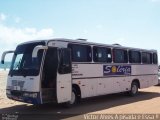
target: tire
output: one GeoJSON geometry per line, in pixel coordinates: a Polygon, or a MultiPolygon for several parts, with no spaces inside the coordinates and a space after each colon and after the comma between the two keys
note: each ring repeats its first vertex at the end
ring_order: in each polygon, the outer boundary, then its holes
{"type": "Polygon", "coordinates": [[[138,93],[138,83],[136,82],[132,82],[131,86],[131,90],[129,91],[129,95],[132,96],[136,96],[138,93]]]}
{"type": "Polygon", "coordinates": [[[72,89],[71,97],[71,101],[69,101],[65,103],[64,102],[64,107],[70,108],[71,107],[77,104],[78,100],[78,98],[77,93],[75,89],[72,89]]]}

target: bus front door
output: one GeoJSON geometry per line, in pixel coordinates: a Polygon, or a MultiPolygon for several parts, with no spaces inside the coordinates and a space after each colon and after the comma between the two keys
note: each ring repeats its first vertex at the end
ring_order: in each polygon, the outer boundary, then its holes
{"type": "Polygon", "coordinates": [[[41,85],[42,87],[42,99],[43,103],[46,103],[56,101],[56,86],[57,82],[56,84],[57,77],[58,61],[58,53],[57,48],[55,48],[49,47],[46,53],[46,55],[44,63],[43,72],[41,85]]]}
{"type": "Polygon", "coordinates": [[[70,49],[66,48],[63,48],[58,50],[59,56],[59,63],[58,67],[57,80],[57,102],[60,103],[67,102],[71,100],[72,87],[71,74],[71,54],[70,49]]]}

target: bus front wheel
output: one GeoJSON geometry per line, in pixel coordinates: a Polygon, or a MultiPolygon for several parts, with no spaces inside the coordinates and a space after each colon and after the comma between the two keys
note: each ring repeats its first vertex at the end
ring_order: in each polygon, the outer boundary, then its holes
{"type": "Polygon", "coordinates": [[[69,107],[71,107],[75,105],[76,103],[77,105],[78,98],[77,93],[75,89],[72,89],[71,98],[71,100],[65,103],[64,102],[64,106],[68,108],[69,107]]]}
{"type": "Polygon", "coordinates": [[[131,85],[131,90],[129,91],[129,95],[132,96],[133,96],[137,95],[138,91],[138,83],[133,81],[131,85]]]}

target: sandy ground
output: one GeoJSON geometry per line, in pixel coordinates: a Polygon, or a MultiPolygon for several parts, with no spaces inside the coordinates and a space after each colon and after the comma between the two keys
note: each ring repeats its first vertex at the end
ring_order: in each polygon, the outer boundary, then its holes
{"type": "Polygon", "coordinates": [[[20,103],[15,101],[9,100],[6,96],[6,89],[5,91],[6,87],[7,77],[8,71],[0,71],[0,109],[3,108],[3,104],[5,106],[9,105],[7,106],[16,105],[20,103]]]}
{"type": "MultiPolygon", "coordinates": [[[[159,114],[159,118],[156,120],[160,119],[160,86],[154,86],[149,88],[143,89],[141,89],[138,95],[134,97],[130,97],[123,93],[117,94],[108,95],[97,97],[85,99],[79,104],[71,108],[65,108],[60,105],[54,104],[35,105],[27,104],[10,100],[6,97],[5,92],[6,82],[6,78],[7,72],[4,72],[0,71],[0,115],[1,113],[0,119],[4,119],[4,115],[18,115],[18,120],[21,119],[25,120],[32,119],[40,120],[45,119],[50,119],[54,120],[59,119],[65,119],[70,120],[70,119],[74,120],[76,119],[80,120],[87,119],[86,117],[85,119],[85,115],[90,114],[94,114],[98,115],[103,114],[151,114],[159,114]]],[[[91,118],[89,119],[95,119],[93,118],[89,117],[91,118]]]]}

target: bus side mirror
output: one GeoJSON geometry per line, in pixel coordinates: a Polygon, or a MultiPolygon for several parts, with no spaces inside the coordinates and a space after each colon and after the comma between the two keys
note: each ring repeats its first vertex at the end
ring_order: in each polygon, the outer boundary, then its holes
{"type": "Polygon", "coordinates": [[[14,53],[14,51],[7,51],[3,52],[1,59],[1,64],[4,64],[4,62],[6,54],[10,53],[14,53]]]}
{"type": "Polygon", "coordinates": [[[45,50],[49,48],[46,46],[39,45],[37,46],[33,49],[32,55],[32,59],[36,59],[37,57],[38,51],[42,49],[43,50],[45,50]]]}
{"type": "Polygon", "coordinates": [[[66,48],[63,48],[59,50],[59,66],[58,70],[60,74],[66,74],[71,73],[71,54],[70,49],[66,48]]]}

